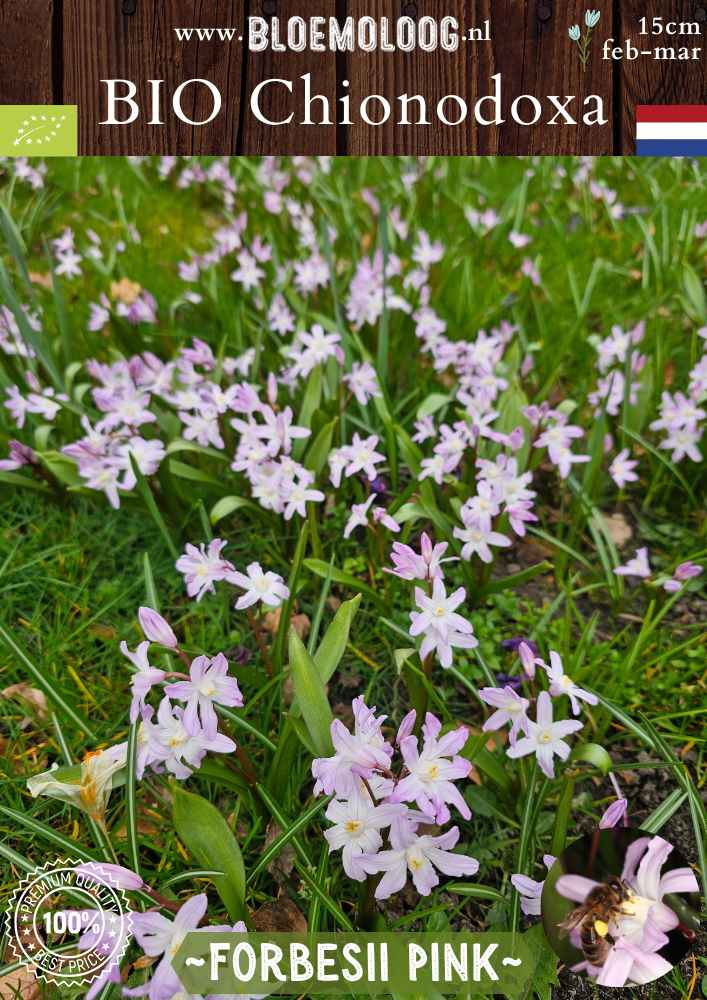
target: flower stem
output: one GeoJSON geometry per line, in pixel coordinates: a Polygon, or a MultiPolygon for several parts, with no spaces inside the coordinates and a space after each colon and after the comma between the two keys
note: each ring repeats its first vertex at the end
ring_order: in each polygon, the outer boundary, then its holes
{"type": "Polygon", "coordinates": [[[378,879],[368,875],[365,881],[360,884],[356,923],[359,930],[369,931],[373,928],[376,915],[375,895],[375,890],[378,879]]]}
{"type": "Polygon", "coordinates": [[[251,608],[247,608],[247,616],[250,627],[256,639],[263,663],[265,666],[268,676],[272,678],[273,672],[273,667],[268,648],[264,640],[260,623],[256,620],[251,608]]]}
{"type": "Polygon", "coordinates": [[[307,505],[307,518],[310,529],[310,536],[313,558],[321,559],[323,553],[318,531],[317,518],[317,512],[314,503],[310,502],[307,505]]]}

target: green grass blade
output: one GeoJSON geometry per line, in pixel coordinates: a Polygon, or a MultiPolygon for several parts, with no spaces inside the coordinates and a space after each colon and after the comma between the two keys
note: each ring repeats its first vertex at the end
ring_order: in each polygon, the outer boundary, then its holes
{"type": "Polygon", "coordinates": [[[34,664],[23,650],[18,645],[6,629],[0,625],[0,638],[26,668],[32,676],[34,680],[57,710],[69,719],[92,740],[97,741],[98,737],[87,721],[82,718],[62,697],[57,691],[55,681],[45,676],[41,670],[34,664]]]}
{"type": "MultiPolygon", "coordinates": [[[[298,858],[296,866],[298,872],[313,893],[317,895],[325,909],[331,914],[342,929],[349,931],[354,931],[353,924],[333,899],[321,889],[310,873],[311,862],[309,854],[295,835],[290,839],[298,858]]],[[[256,789],[260,797],[281,829],[287,829],[292,825],[283,814],[276,802],[266,788],[262,784],[257,784],[256,789]]]]}
{"type": "Polygon", "coordinates": [[[125,798],[126,804],[126,825],[129,865],[135,873],[140,874],[140,864],[137,822],[136,787],[136,766],[138,721],[130,725],[127,744],[127,768],[125,798]]]}
{"type": "Polygon", "coordinates": [[[259,873],[279,854],[286,844],[302,830],[306,828],[313,819],[323,811],[332,799],[329,795],[318,800],[307,810],[288,828],[282,831],[280,835],[268,845],[256,864],[247,877],[246,884],[253,882],[259,873]]]}
{"type": "Polygon", "coordinates": [[[178,551],[170,532],[158,507],[149,484],[140,469],[132,453],[130,453],[130,461],[132,469],[137,481],[137,487],[154,522],[165,542],[172,558],[176,560],[178,556],[178,551]]]}
{"type": "Polygon", "coordinates": [[[78,858],[83,861],[96,861],[100,860],[82,846],[74,839],[67,837],[28,814],[20,812],[14,809],[0,805],[0,814],[12,820],[19,827],[23,827],[45,842],[50,843],[59,848],[64,852],[66,858],[78,858]]]}

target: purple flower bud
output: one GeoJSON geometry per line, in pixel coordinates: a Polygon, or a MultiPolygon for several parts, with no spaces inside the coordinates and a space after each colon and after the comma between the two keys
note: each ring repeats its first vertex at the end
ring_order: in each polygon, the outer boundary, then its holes
{"type": "Polygon", "coordinates": [[[689,561],[687,561],[680,564],[676,569],[674,573],[674,578],[679,581],[685,581],[698,576],[703,572],[702,567],[689,561]]]}
{"type": "Polygon", "coordinates": [[[126,890],[137,890],[142,888],[145,884],[141,877],[132,871],[119,865],[103,862],[89,862],[77,866],[76,870],[84,875],[91,876],[115,888],[126,890]]]}
{"type": "Polygon", "coordinates": [[[604,813],[600,820],[599,825],[599,830],[611,829],[615,828],[626,817],[628,803],[626,799],[620,798],[610,805],[604,813]]]}
{"type": "Polygon", "coordinates": [[[517,636],[510,639],[502,640],[501,646],[504,651],[518,652],[521,643],[527,645],[535,656],[539,656],[539,648],[536,643],[529,639],[521,636],[517,636]]]}
{"type": "Polygon", "coordinates": [[[522,426],[518,426],[512,430],[509,436],[509,444],[512,451],[515,452],[521,448],[525,440],[525,432],[522,426]]]}
{"type": "Polygon", "coordinates": [[[387,483],[383,477],[378,476],[368,484],[371,493],[383,496],[387,495],[387,483]]]}
{"type": "Polygon", "coordinates": [[[149,640],[160,644],[171,649],[176,649],[178,644],[176,637],[170,626],[161,615],[152,609],[145,607],[140,607],[138,613],[139,622],[145,636],[149,640]]]}
{"type": "Polygon", "coordinates": [[[413,709],[405,716],[398,730],[396,738],[396,745],[400,745],[403,739],[411,735],[413,731],[416,719],[416,711],[413,709]]]}
{"type": "Polygon", "coordinates": [[[520,690],[521,686],[521,678],[517,676],[512,676],[505,673],[496,673],[496,679],[499,686],[506,686],[510,687],[515,691],[520,690]]]}
{"type": "Polygon", "coordinates": [[[535,678],[535,655],[531,647],[527,642],[523,641],[518,645],[518,654],[525,672],[530,679],[535,678]]]}

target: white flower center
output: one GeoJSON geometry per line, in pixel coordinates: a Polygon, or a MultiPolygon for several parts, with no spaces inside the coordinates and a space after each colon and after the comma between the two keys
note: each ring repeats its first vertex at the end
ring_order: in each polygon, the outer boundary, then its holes
{"type": "Polygon", "coordinates": [[[550,731],[546,729],[540,732],[538,736],[538,742],[543,744],[547,744],[552,742],[552,735],[550,731]]]}
{"type": "MultiPolygon", "coordinates": [[[[656,901],[632,893],[627,900],[622,905],[622,910],[624,914],[634,920],[644,924],[647,918],[649,911],[656,901]]],[[[621,917],[617,922],[621,923],[621,917]]]]}
{"type": "Polygon", "coordinates": [[[407,859],[410,870],[417,873],[424,865],[424,860],[419,853],[408,852],[407,859]]]}

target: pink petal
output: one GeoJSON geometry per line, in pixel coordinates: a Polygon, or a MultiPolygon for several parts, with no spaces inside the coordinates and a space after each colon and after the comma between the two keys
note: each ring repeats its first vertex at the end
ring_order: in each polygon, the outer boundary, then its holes
{"type": "Polygon", "coordinates": [[[578,875],[569,874],[560,876],[556,883],[556,889],[564,898],[577,902],[583,902],[591,890],[596,887],[599,883],[591,879],[578,875]]]}
{"type": "Polygon", "coordinates": [[[646,850],[650,842],[650,837],[643,837],[631,843],[626,852],[621,878],[631,883],[634,879],[637,866],[640,859],[646,850]]]}
{"type": "Polygon", "coordinates": [[[691,869],[683,867],[668,872],[661,877],[659,888],[659,895],[661,897],[669,893],[682,893],[699,892],[699,885],[696,877],[691,869]]]}
{"type": "Polygon", "coordinates": [[[541,691],[537,700],[537,723],[540,727],[545,728],[552,725],[553,719],[552,699],[547,691],[541,691]]]}
{"type": "Polygon", "coordinates": [[[650,909],[648,913],[647,922],[651,922],[658,929],[663,932],[672,930],[679,925],[679,919],[672,909],[662,902],[656,902],[650,909]]]}
{"type": "Polygon", "coordinates": [[[538,882],[523,874],[513,874],[510,880],[512,884],[518,892],[527,897],[540,898],[544,882],[538,882]]]}
{"type": "Polygon", "coordinates": [[[610,987],[625,987],[634,960],[628,952],[614,948],[609,955],[596,981],[598,985],[610,987]]]}
{"type": "Polygon", "coordinates": [[[659,887],[662,867],[672,850],[672,844],[657,835],[651,839],[648,849],[642,858],[637,871],[636,881],[640,894],[650,899],[657,899],[659,895],[659,887]]]}

